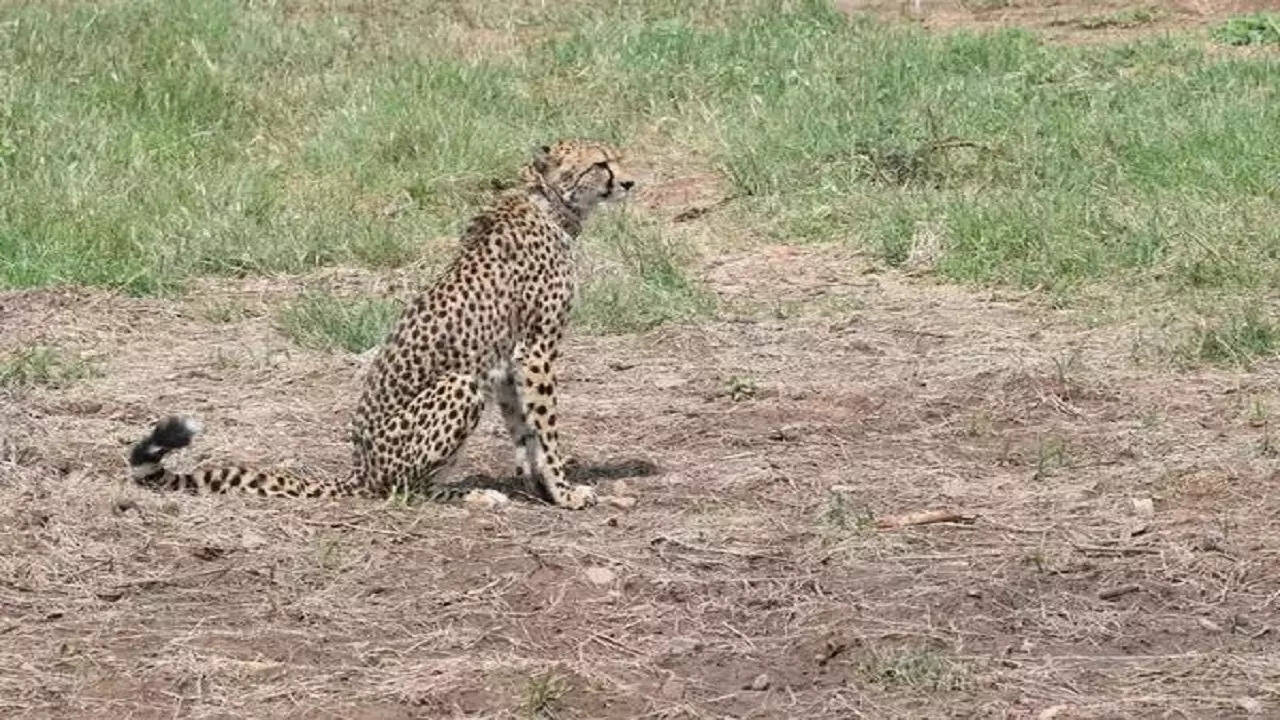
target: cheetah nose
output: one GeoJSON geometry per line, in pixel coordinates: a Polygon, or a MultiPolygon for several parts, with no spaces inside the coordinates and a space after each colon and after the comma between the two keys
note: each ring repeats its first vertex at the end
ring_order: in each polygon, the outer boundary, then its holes
{"type": "Polygon", "coordinates": [[[624,180],[619,182],[619,184],[623,189],[625,191],[630,191],[636,183],[631,180],[624,180]]]}

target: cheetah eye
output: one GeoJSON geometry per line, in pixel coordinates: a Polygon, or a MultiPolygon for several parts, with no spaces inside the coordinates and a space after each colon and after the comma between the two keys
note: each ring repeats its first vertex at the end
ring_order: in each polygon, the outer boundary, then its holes
{"type": "Polygon", "coordinates": [[[594,163],[594,167],[604,169],[608,169],[609,163],[606,161],[603,161],[594,163]]]}

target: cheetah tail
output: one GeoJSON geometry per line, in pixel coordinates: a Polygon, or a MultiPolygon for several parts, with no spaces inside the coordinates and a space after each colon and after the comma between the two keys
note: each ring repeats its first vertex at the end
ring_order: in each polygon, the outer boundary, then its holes
{"type": "Polygon", "coordinates": [[[157,423],[149,435],[133,446],[129,458],[131,477],[136,484],[155,490],[183,490],[194,494],[205,493],[225,493],[237,491],[261,495],[302,497],[315,497],[356,494],[358,488],[352,483],[328,483],[321,481],[312,481],[280,473],[251,470],[238,467],[225,467],[200,470],[190,473],[175,473],[163,467],[162,461],[169,452],[187,447],[201,430],[200,424],[192,418],[172,416],[157,423]]]}
{"type": "Polygon", "coordinates": [[[162,464],[163,459],[169,452],[187,447],[202,428],[197,420],[189,418],[174,416],[159,421],[148,436],[134,445],[129,456],[131,476],[134,482],[153,489],[187,490],[197,493],[199,486],[193,474],[178,474],[165,469],[162,464]]]}

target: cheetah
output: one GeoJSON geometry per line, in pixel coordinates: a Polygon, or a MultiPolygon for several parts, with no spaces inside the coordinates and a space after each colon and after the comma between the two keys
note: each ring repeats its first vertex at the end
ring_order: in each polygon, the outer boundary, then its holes
{"type": "Polygon", "coordinates": [[[437,501],[457,500],[463,491],[436,481],[474,430],[488,401],[496,399],[515,447],[515,469],[520,482],[539,489],[557,506],[578,510],[597,502],[591,486],[569,484],[558,445],[557,383],[555,368],[577,284],[571,248],[590,212],[600,203],[623,199],[636,184],[621,169],[622,153],[602,141],[563,140],[537,149],[531,162],[520,168],[518,185],[500,195],[470,223],[462,235],[460,252],[434,284],[408,302],[370,366],[350,425],[354,467],[345,478],[313,479],[277,471],[224,467],[177,474],[162,466],[167,453],[187,446],[201,429],[194,419],[174,415],[158,422],[148,436],[133,447],[129,458],[132,481],[151,489],[211,493],[243,492],[266,496],[315,497],[348,496],[377,497],[410,490],[437,501]]]}

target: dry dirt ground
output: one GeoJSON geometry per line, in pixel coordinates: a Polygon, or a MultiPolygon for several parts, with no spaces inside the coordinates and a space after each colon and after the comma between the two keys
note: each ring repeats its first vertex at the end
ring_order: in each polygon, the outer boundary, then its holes
{"type": "MultiPolygon", "coordinates": [[[[271,280],[208,284],[182,300],[130,299],[95,291],[59,290],[0,294],[0,352],[39,341],[92,356],[98,375],[63,386],[0,394],[0,716],[8,718],[408,718],[475,717],[616,718],[849,718],[854,717],[1177,718],[1280,717],[1280,462],[1270,409],[1280,408],[1280,362],[1241,371],[1184,371],[1136,364],[1132,329],[1090,329],[1026,296],[960,290],[870,269],[868,261],[835,247],[755,247],[710,259],[703,273],[727,309],[718,321],[614,337],[573,336],[565,357],[563,415],[579,475],[638,503],[571,513],[520,501],[500,510],[343,501],[293,502],[155,495],[122,484],[126,446],[160,415],[179,410],[202,416],[210,430],[175,466],[232,460],[337,474],[348,460],[343,430],[362,368],[357,357],[300,350],[273,328],[270,310],[296,289],[271,280]],[[934,509],[952,511],[951,521],[892,528],[893,518],[934,509]],[[213,323],[202,309],[230,296],[250,313],[213,323]]],[[[491,416],[466,451],[464,472],[497,475],[510,465],[505,441],[491,416]]],[[[387,278],[336,270],[303,281],[337,288],[385,290],[387,278]]]]}
{"type": "MultiPolygon", "coordinates": [[[[1025,300],[951,289],[880,273],[836,249],[761,248],[715,259],[705,274],[729,307],[755,308],[731,319],[631,336],[573,338],[566,357],[564,412],[581,473],[638,499],[634,507],[567,512],[519,501],[502,510],[344,501],[296,502],[156,495],[121,485],[125,445],[165,411],[184,410],[206,418],[210,431],[181,464],[235,459],[292,466],[303,472],[339,472],[346,462],[343,425],[361,368],[356,357],[299,351],[259,316],[216,325],[193,317],[195,304],[76,291],[42,291],[4,295],[0,346],[36,340],[99,354],[100,377],[0,400],[5,448],[0,460],[0,707],[6,717],[805,717],[1225,717],[1280,713],[1280,545],[1273,530],[1280,510],[1280,466],[1257,408],[1280,405],[1280,367],[1183,373],[1134,367],[1125,330],[1088,330],[1025,300]],[[940,508],[958,511],[956,522],[880,528],[892,516],[940,508]],[[656,472],[617,480],[639,461],[656,463],[656,472]]],[[[510,462],[497,422],[486,420],[462,464],[471,473],[501,473],[510,462]]],[[[271,305],[271,293],[249,282],[229,291],[271,305]]],[[[358,283],[360,273],[334,273],[315,282],[358,283]]]]}

